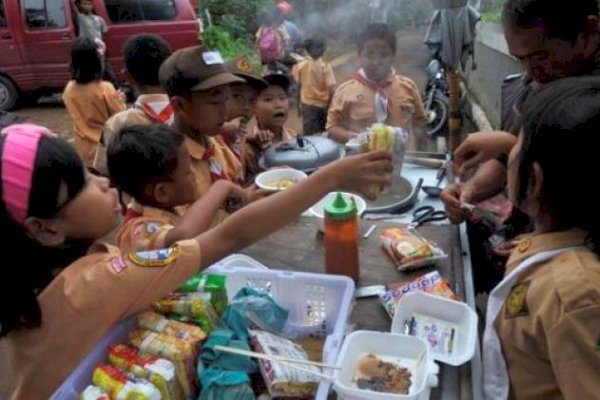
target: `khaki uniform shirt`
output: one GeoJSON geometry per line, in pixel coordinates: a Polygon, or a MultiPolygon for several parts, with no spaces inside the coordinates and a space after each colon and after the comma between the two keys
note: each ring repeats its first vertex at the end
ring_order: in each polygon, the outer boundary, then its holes
{"type": "Polygon", "coordinates": [[[300,95],[302,104],[308,105],[325,109],[328,107],[330,99],[330,89],[336,85],[335,76],[331,65],[320,58],[316,60],[309,58],[295,66],[293,70],[293,77],[301,86],[301,91],[300,95]]]}
{"type": "Polygon", "coordinates": [[[48,399],[61,383],[116,323],[149,307],[152,302],[163,297],[195,274],[201,264],[201,251],[197,240],[180,241],[170,248],[158,251],[125,254],[115,247],[101,244],[96,245],[87,256],[81,258],[62,271],[38,296],[42,318],[42,327],[9,332],[6,345],[8,360],[14,370],[16,388],[11,399],[18,400],[48,399]]]}
{"type": "Polygon", "coordinates": [[[116,243],[120,250],[124,252],[158,249],[165,247],[165,238],[167,234],[179,221],[181,216],[177,211],[171,212],[153,207],[141,205],[134,200],[128,205],[126,220],[119,230],[116,236],[116,243]]]}
{"type": "Polygon", "coordinates": [[[534,236],[521,241],[509,259],[507,266],[507,274],[518,266],[522,261],[536,253],[567,247],[583,246],[564,253],[529,270],[511,290],[495,323],[508,369],[511,385],[511,398],[520,400],[583,399],[600,399],[600,271],[600,261],[597,255],[585,247],[586,233],[580,230],[572,230],[534,236]]]}
{"type": "MultiPolygon", "coordinates": [[[[328,113],[326,129],[336,126],[340,126],[353,132],[360,133],[376,122],[375,109],[375,97],[376,93],[373,89],[354,79],[352,79],[340,85],[334,94],[328,113]]],[[[409,134],[409,147],[414,147],[414,139],[413,126],[426,126],[427,118],[419,91],[415,83],[407,77],[396,75],[391,78],[391,84],[386,88],[392,105],[385,123],[390,126],[406,128],[409,134]]]]}
{"type": "Polygon", "coordinates": [[[62,95],[62,99],[73,122],[74,144],[87,167],[93,166],[97,148],[102,136],[102,130],[107,120],[113,115],[126,109],[126,105],[120,98],[118,93],[110,82],[98,81],[85,84],[79,84],[71,80],[67,85],[62,95]]]}

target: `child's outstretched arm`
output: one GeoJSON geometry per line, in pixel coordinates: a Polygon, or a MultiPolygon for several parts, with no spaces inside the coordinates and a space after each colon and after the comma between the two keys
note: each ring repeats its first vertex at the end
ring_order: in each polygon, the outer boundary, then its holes
{"type": "Polygon", "coordinates": [[[333,163],[325,167],[286,190],[249,205],[227,218],[221,225],[202,234],[197,237],[202,253],[202,265],[207,266],[228,255],[255,242],[282,227],[318,201],[328,193],[335,190],[345,190],[363,193],[367,198],[372,199],[376,197],[372,187],[381,187],[390,183],[385,173],[392,171],[391,155],[385,151],[378,151],[346,158],[333,163]]]}
{"type": "Polygon", "coordinates": [[[208,230],[211,226],[218,212],[228,198],[235,195],[244,196],[244,189],[229,181],[221,180],[212,184],[208,192],[190,206],[183,216],[178,224],[165,235],[164,246],[168,247],[178,241],[193,238],[208,230]]]}

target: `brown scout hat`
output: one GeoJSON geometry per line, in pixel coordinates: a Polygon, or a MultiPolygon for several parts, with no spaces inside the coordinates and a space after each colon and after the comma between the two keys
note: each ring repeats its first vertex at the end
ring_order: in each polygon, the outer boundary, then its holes
{"type": "Polygon", "coordinates": [[[226,69],[230,72],[244,79],[247,83],[249,85],[259,91],[268,87],[269,85],[265,80],[260,77],[260,73],[254,67],[250,58],[246,55],[243,55],[236,58],[229,60],[225,63],[226,69]]]}
{"type": "Polygon", "coordinates": [[[202,46],[195,46],[181,49],[173,53],[162,65],[159,71],[159,77],[161,84],[166,90],[169,96],[173,96],[191,92],[204,91],[220,86],[236,82],[244,82],[244,79],[238,77],[227,71],[221,54],[217,51],[212,51],[206,47],[202,46]]]}

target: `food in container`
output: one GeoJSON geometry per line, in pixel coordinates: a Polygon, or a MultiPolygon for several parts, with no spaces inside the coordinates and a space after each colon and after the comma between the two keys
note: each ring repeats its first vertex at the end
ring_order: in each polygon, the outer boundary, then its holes
{"type": "Polygon", "coordinates": [[[358,388],[372,391],[397,394],[408,394],[412,383],[411,380],[412,375],[409,369],[392,359],[379,356],[372,354],[367,354],[359,360],[356,369],[355,381],[358,388]]]}
{"type": "Polygon", "coordinates": [[[261,189],[274,192],[284,190],[292,186],[301,180],[306,178],[307,176],[304,172],[291,168],[280,168],[276,169],[272,169],[259,174],[255,179],[255,184],[261,189]]]}
{"type": "Polygon", "coordinates": [[[413,229],[405,228],[391,228],[384,231],[380,234],[382,246],[386,253],[396,265],[399,271],[412,270],[421,267],[434,264],[438,261],[447,257],[446,253],[436,244],[413,229]]]}

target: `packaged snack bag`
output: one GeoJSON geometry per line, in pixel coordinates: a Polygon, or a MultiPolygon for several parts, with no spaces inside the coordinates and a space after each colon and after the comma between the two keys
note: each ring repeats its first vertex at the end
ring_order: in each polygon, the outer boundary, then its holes
{"type": "MultiPolygon", "coordinates": [[[[262,360],[258,360],[262,376],[272,398],[285,397],[310,398],[314,397],[320,381],[319,377],[304,372],[289,366],[285,363],[262,360]]],[[[250,342],[255,351],[264,354],[281,356],[309,361],[307,353],[297,344],[290,340],[267,332],[250,330],[251,339],[250,342]]],[[[307,365],[303,365],[303,369],[312,370],[318,373],[321,371],[318,368],[307,365]]]]}
{"type": "Polygon", "coordinates": [[[182,340],[190,342],[193,346],[198,347],[202,341],[206,339],[207,335],[202,329],[196,326],[169,319],[160,314],[150,311],[138,315],[137,320],[139,328],[145,329],[159,333],[163,333],[173,336],[182,340]]]}
{"type": "Polygon", "coordinates": [[[92,381],[94,385],[103,389],[107,392],[111,399],[124,399],[147,400],[161,400],[161,395],[159,391],[153,384],[146,380],[130,375],[126,374],[121,370],[111,365],[100,365],[93,371],[92,381]]]}
{"type": "Polygon", "coordinates": [[[210,298],[210,302],[218,315],[221,316],[227,307],[228,301],[226,286],[226,277],[222,275],[217,275],[201,273],[192,277],[176,290],[176,292],[183,293],[191,293],[195,292],[208,294],[210,298]]]}
{"type": "Polygon", "coordinates": [[[136,348],[123,345],[116,345],[109,348],[108,359],[111,364],[138,377],[146,379],[156,386],[159,390],[163,400],[184,400],[185,398],[181,387],[175,375],[175,366],[171,361],[153,356],[149,357],[140,356],[136,348]]]}
{"type": "Polygon", "coordinates": [[[393,318],[394,316],[396,306],[402,297],[409,292],[421,291],[457,300],[458,296],[452,290],[449,283],[441,277],[438,271],[434,271],[427,274],[420,276],[412,281],[395,285],[389,285],[390,290],[380,295],[380,301],[390,317],[393,318]]]}
{"type": "Polygon", "coordinates": [[[203,331],[209,334],[218,326],[219,318],[210,301],[210,295],[203,293],[189,293],[187,294],[172,294],[152,304],[154,311],[180,321],[185,322],[193,323],[201,327],[203,331]]]}
{"type": "Polygon", "coordinates": [[[79,400],[111,400],[105,390],[96,386],[90,385],[80,394],[79,400]]]}
{"type": "Polygon", "coordinates": [[[198,387],[195,368],[197,355],[192,345],[187,342],[165,334],[153,332],[145,330],[135,330],[129,334],[130,344],[137,348],[141,354],[161,357],[170,360],[175,366],[176,376],[178,380],[186,398],[197,395],[198,387]]]}
{"type": "Polygon", "coordinates": [[[381,243],[384,249],[390,258],[396,265],[399,271],[413,270],[428,265],[433,265],[438,261],[447,257],[446,253],[433,242],[425,238],[414,229],[402,228],[392,228],[386,230],[380,234],[381,243]]]}

